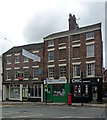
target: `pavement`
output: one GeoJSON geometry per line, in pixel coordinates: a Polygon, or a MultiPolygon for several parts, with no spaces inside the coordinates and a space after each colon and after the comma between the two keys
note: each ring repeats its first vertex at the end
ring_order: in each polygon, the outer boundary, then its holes
{"type": "MultiPolygon", "coordinates": [[[[1,103],[3,104],[1,105],[30,105],[34,106],[32,105],[39,106],[67,106],[71,107],[69,106],[74,107],[82,107],[82,104],[80,103],[73,103],[70,105],[69,105],[66,103],[47,103],[46,105],[46,102],[18,102],[10,101],[6,101],[1,103]]],[[[106,103],[104,104],[105,103],[102,104],[98,103],[100,104],[96,103],[83,103],[83,106],[86,107],[102,107],[107,108],[107,104],[106,103]]]]}

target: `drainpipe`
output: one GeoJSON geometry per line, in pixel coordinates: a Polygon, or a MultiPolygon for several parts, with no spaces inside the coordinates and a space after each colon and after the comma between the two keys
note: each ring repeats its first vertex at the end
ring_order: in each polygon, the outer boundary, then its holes
{"type": "Polygon", "coordinates": [[[70,35],[68,35],[68,83],[70,83],[70,35]]]}

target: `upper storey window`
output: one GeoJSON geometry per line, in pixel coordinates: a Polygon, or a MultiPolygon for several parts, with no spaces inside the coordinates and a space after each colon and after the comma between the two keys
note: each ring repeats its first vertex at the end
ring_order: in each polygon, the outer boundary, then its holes
{"type": "Polygon", "coordinates": [[[15,56],[15,63],[19,63],[20,62],[19,59],[19,55],[17,56],[15,56]]]}
{"type": "Polygon", "coordinates": [[[11,56],[7,56],[7,64],[11,64],[11,56]]]}
{"type": "Polygon", "coordinates": [[[95,38],[94,37],[94,32],[89,32],[87,33],[86,34],[86,40],[91,39],[95,38]]]}
{"type": "Polygon", "coordinates": [[[48,46],[54,46],[54,40],[49,40],[48,42],[48,46]]]}
{"type": "Polygon", "coordinates": [[[48,61],[54,60],[54,51],[48,51],[48,61]]]}

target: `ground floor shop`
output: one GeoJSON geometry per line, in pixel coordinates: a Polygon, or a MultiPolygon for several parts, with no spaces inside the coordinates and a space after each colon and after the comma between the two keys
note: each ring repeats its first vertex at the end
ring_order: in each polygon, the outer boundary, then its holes
{"type": "Polygon", "coordinates": [[[43,101],[43,84],[41,83],[37,83],[33,84],[3,84],[3,101],[9,100],[22,101],[39,101],[37,102],[43,101]]]}
{"type": "Polygon", "coordinates": [[[49,80],[48,83],[48,85],[44,84],[44,101],[46,101],[46,98],[48,102],[56,102],[61,103],[59,102],[66,103],[67,103],[68,99],[67,100],[68,95],[67,95],[70,91],[70,84],[67,83],[67,80],[49,80]]]}
{"type": "Polygon", "coordinates": [[[79,102],[77,103],[85,102],[83,103],[92,102],[97,102],[101,103],[102,101],[102,78],[85,78],[87,79],[83,79],[81,82],[81,79],[72,79],[71,82],[71,90],[72,98],[72,102],[79,102]]]}

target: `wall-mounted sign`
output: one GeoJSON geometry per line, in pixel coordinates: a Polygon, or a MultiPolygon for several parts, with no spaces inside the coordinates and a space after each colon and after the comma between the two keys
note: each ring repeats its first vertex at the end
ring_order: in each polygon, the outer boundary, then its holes
{"type": "Polygon", "coordinates": [[[18,78],[19,80],[23,80],[23,72],[19,71],[18,72],[18,78]]]}
{"type": "Polygon", "coordinates": [[[72,83],[77,83],[81,82],[81,79],[72,79],[72,83]]]}
{"type": "MultiPolygon", "coordinates": [[[[48,84],[63,84],[67,83],[67,80],[65,79],[63,80],[56,79],[52,80],[48,80],[48,82],[47,80],[48,84]]],[[[46,80],[44,80],[44,84],[46,84],[46,80]]]]}

